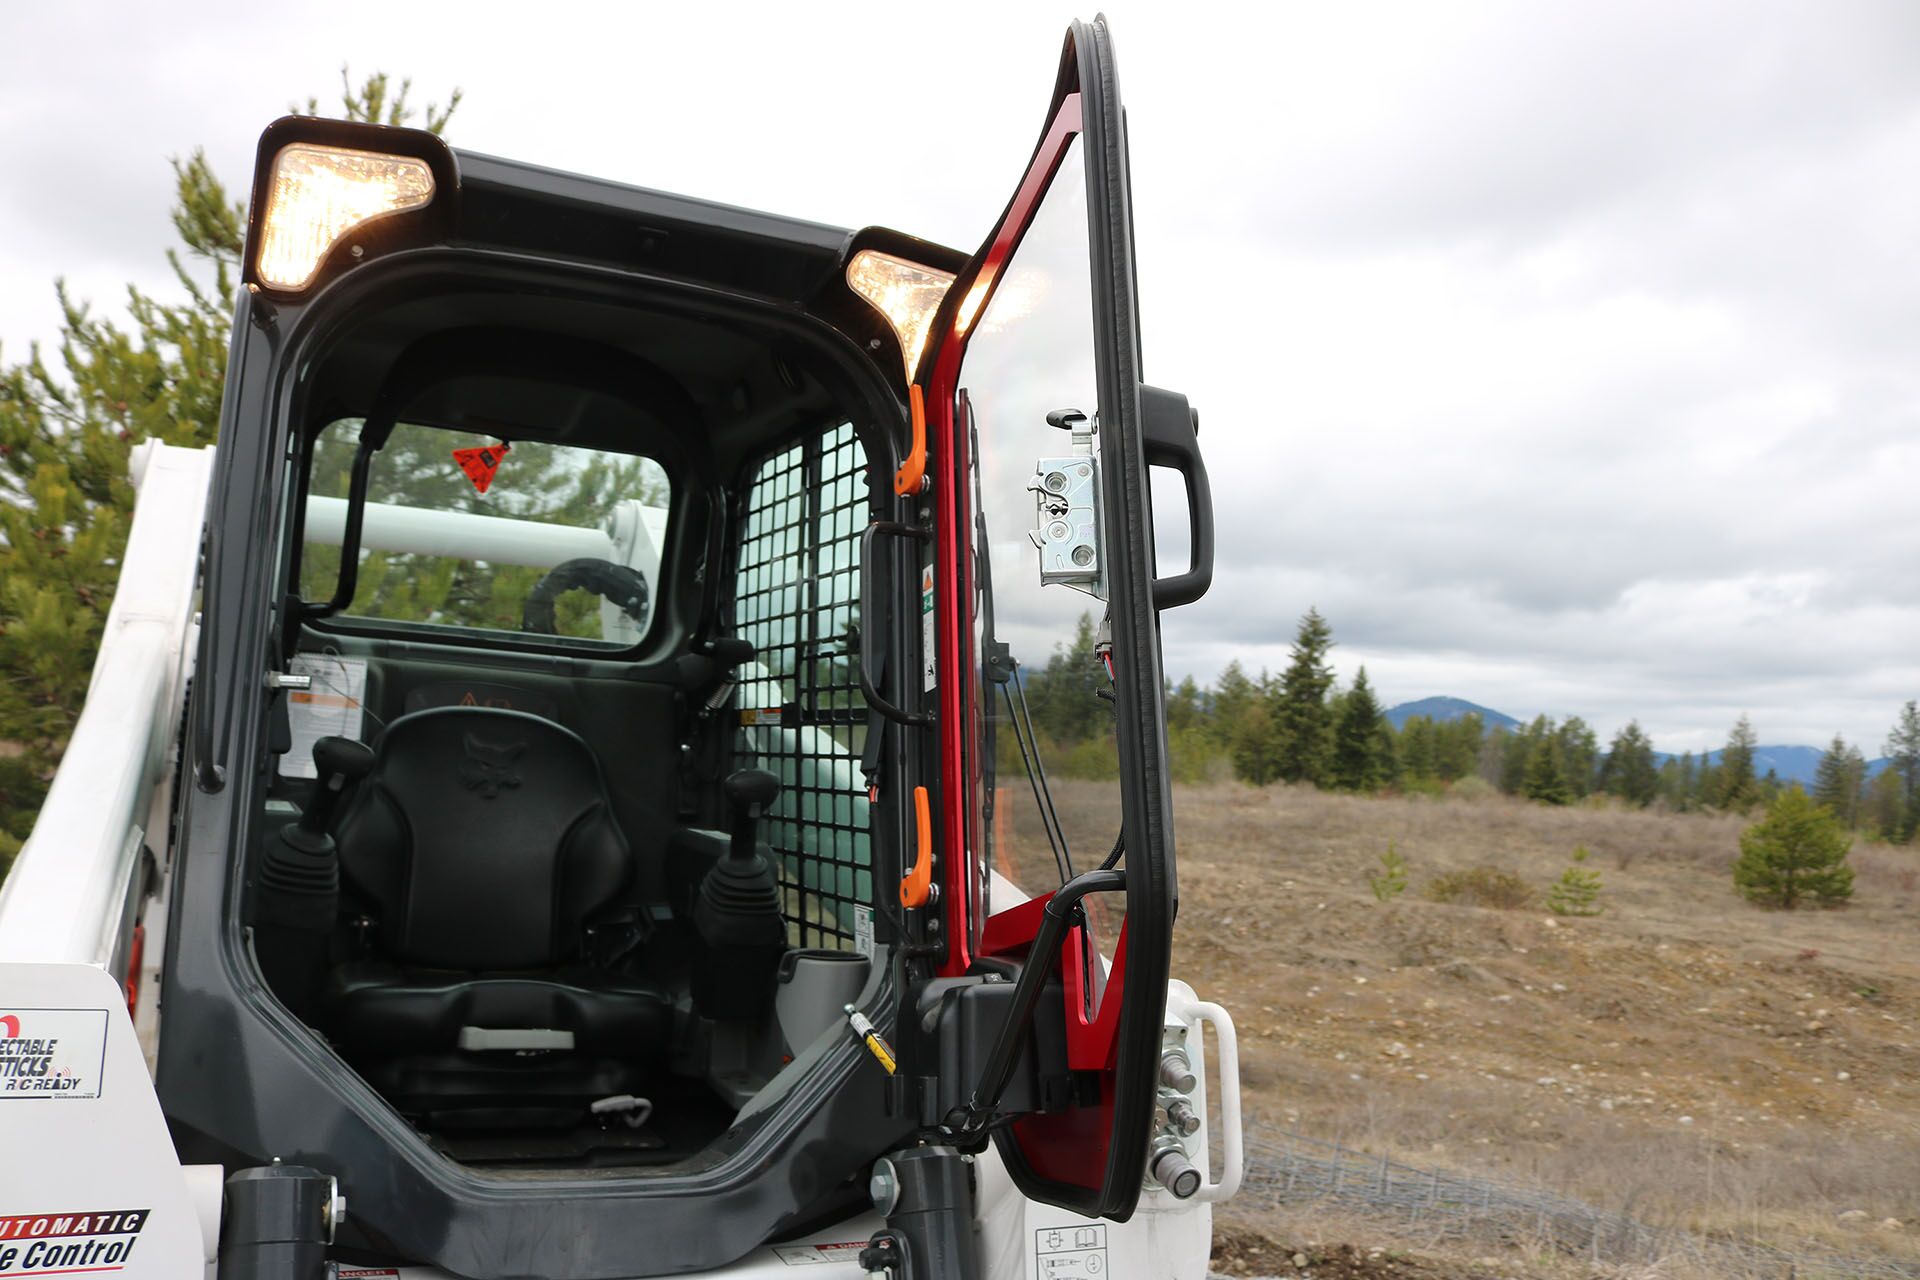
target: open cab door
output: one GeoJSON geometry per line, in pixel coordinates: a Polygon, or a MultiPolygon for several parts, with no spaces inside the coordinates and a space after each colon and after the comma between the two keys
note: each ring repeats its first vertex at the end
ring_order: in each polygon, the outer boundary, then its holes
{"type": "Polygon", "coordinates": [[[1127,1220],[1156,1158],[1171,938],[1177,903],[1158,612],[1199,598],[1211,580],[1211,502],[1185,397],[1142,385],[1125,126],[1107,24],[1101,20],[1071,26],[1042,139],[999,224],[948,292],[922,365],[934,528],[933,571],[942,862],[938,903],[946,929],[943,978],[991,977],[1014,994],[955,1127],[981,1141],[989,1130],[1018,1187],[1028,1197],[1087,1215],[1127,1220]],[[1182,573],[1158,577],[1148,466],[1170,466],[1184,477],[1191,565],[1182,573]]]}

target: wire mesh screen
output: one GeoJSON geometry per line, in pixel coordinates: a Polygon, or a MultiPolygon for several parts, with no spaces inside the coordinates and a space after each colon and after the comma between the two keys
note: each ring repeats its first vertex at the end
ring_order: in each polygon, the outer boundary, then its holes
{"type": "Polygon", "coordinates": [[[867,792],[859,765],[868,716],[858,682],[859,624],[859,537],[867,521],[866,456],[850,425],[841,425],[813,435],[763,461],[746,498],[736,550],[732,608],[736,635],[755,644],[757,669],[747,673],[735,697],[741,720],[736,759],[775,772],[783,787],[766,824],[766,840],[778,855],[790,945],[852,950],[869,925],[873,890],[867,792]]]}

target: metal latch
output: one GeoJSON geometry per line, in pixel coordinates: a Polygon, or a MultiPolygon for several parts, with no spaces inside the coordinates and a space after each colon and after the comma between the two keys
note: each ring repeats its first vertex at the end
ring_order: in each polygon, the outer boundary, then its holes
{"type": "Polygon", "coordinates": [[[1055,409],[1047,415],[1048,424],[1071,432],[1070,452],[1065,456],[1040,458],[1026,488],[1036,495],[1036,525],[1029,535],[1040,554],[1040,577],[1043,585],[1063,584],[1105,600],[1104,561],[1100,547],[1099,476],[1094,444],[1097,422],[1078,409],[1055,409]]]}

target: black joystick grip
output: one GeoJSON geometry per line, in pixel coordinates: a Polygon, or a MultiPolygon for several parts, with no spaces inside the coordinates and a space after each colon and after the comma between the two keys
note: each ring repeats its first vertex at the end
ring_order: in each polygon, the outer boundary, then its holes
{"type": "Polygon", "coordinates": [[[709,653],[716,663],[724,668],[732,668],[753,660],[756,655],[756,648],[750,641],[736,637],[722,637],[714,640],[709,647],[709,653]]]}
{"type": "Polygon", "coordinates": [[[755,806],[763,811],[777,799],[781,789],[779,778],[769,771],[757,769],[742,769],[731,774],[725,781],[725,790],[737,814],[745,806],[755,806]]]}
{"type": "Polygon", "coordinates": [[[751,860],[756,854],[756,822],[777,799],[781,789],[779,778],[770,772],[757,769],[743,769],[730,774],[725,781],[724,788],[733,811],[729,857],[737,862],[751,860]]]}
{"type": "Polygon", "coordinates": [[[318,739],[313,748],[313,757],[319,781],[314,793],[298,824],[301,832],[316,836],[327,832],[347,783],[366,777],[375,763],[375,754],[369,746],[357,740],[338,736],[329,736],[318,739]]]}

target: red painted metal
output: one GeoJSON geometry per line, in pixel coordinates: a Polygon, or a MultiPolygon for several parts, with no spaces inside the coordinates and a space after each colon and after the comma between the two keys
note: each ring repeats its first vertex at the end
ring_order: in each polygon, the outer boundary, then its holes
{"type": "Polygon", "coordinates": [[[973,583],[969,531],[971,523],[965,434],[959,421],[958,384],[968,330],[982,311],[1082,122],[1081,99],[1077,92],[1062,99],[1020,185],[984,251],[981,264],[939,345],[926,396],[934,475],[936,663],[941,754],[940,823],[945,880],[942,891],[948,947],[943,976],[963,975],[972,965],[985,922],[975,918],[973,885],[989,871],[975,865],[969,827],[977,798],[967,761],[971,759],[975,657],[971,652],[973,583]]]}

